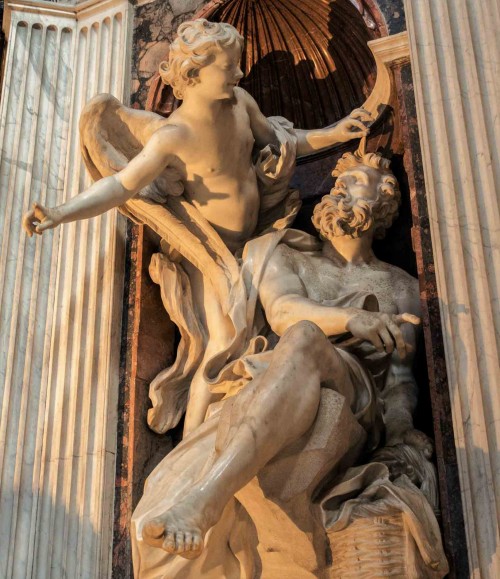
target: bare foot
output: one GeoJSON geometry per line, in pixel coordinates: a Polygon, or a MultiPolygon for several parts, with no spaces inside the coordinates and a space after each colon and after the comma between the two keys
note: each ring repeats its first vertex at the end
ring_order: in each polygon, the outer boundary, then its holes
{"type": "Polygon", "coordinates": [[[187,497],[170,509],[163,515],[155,518],[144,525],[143,532],[144,541],[152,546],[161,548],[169,553],[176,554],[188,559],[193,559],[201,555],[204,545],[204,537],[209,528],[217,522],[218,516],[208,516],[209,508],[199,508],[199,500],[193,500],[193,493],[189,493],[187,497]]]}

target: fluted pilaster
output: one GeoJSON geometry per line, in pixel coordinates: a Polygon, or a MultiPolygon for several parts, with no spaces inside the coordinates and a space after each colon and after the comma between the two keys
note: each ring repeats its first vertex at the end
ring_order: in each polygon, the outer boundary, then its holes
{"type": "Polygon", "coordinates": [[[64,202],[90,184],[79,155],[78,116],[86,101],[99,92],[110,92],[123,99],[127,91],[129,8],[127,0],[102,1],[72,7],[42,2],[10,2],[10,27],[0,119],[0,404],[0,577],[16,578],[105,577],[110,573],[116,434],[116,416],[122,303],[124,222],[114,211],[97,219],[62,226],[35,239],[28,239],[21,228],[21,216],[35,200],[51,206],[64,202]]]}
{"type": "Polygon", "coordinates": [[[423,151],[426,186],[447,363],[471,570],[473,577],[492,578],[500,576],[499,546],[500,494],[500,427],[499,316],[500,224],[499,206],[500,168],[498,150],[500,139],[500,80],[499,51],[500,7],[494,0],[479,2],[468,0],[407,0],[405,4],[411,51],[420,134],[423,151]]]}

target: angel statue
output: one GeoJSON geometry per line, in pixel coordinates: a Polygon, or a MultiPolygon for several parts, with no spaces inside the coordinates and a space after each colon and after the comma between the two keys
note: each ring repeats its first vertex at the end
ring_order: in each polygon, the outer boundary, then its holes
{"type": "Polygon", "coordinates": [[[180,24],[177,37],[170,47],[169,60],[159,65],[163,80],[172,86],[176,97],[183,101],[167,120],[156,114],[127,108],[111,95],[97,95],[83,110],[80,123],[82,153],[87,167],[96,184],[59,207],[49,208],[36,204],[23,218],[28,235],[39,234],[62,223],[94,217],[115,207],[135,221],[148,225],[163,238],[165,254],[154,259],[151,268],[152,277],[160,283],[166,309],[179,328],[182,336],[175,363],[152,382],[150,392],[153,405],[148,417],[149,425],[161,434],[175,426],[185,410],[190,389],[185,425],[186,434],[203,421],[209,404],[214,398],[207,385],[210,371],[218,371],[228,355],[236,353],[243,342],[247,324],[235,313],[235,304],[245,299],[243,288],[237,284],[239,269],[234,254],[251,238],[267,231],[283,229],[292,222],[300,206],[298,192],[288,188],[296,157],[368,135],[371,115],[359,108],[331,127],[310,131],[295,129],[284,117],[265,118],[254,99],[237,85],[243,74],[239,66],[244,39],[232,25],[200,19],[180,24]],[[184,294],[180,300],[173,296],[177,290],[184,294]]]}

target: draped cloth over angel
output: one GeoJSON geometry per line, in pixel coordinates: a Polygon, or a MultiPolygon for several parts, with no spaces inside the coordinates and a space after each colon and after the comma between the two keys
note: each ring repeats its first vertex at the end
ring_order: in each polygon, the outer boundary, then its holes
{"type": "MultiPolygon", "coordinates": [[[[229,360],[238,358],[249,346],[249,340],[259,331],[252,323],[256,296],[248,300],[238,261],[227,248],[216,232],[200,213],[184,196],[184,186],[181,176],[175,169],[167,168],[159,178],[119,209],[136,222],[147,225],[161,237],[163,253],[154,254],[150,267],[151,278],[160,285],[164,305],[172,320],[179,328],[181,339],[174,364],[159,374],[151,383],[150,392],[153,407],[148,414],[148,423],[157,433],[164,433],[176,425],[186,409],[190,385],[194,382],[208,385],[211,379],[229,360]],[[217,303],[220,314],[204,322],[203,304],[193,296],[192,278],[199,273],[208,283],[205,290],[213,302],[217,303]],[[231,328],[216,346],[207,352],[208,338],[221,323],[231,328]]],[[[81,115],[80,126],[82,154],[88,170],[95,180],[115,174],[137,155],[154,132],[166,124],[167,120],[155,114],[127,108],[111,95],[99,95],[88,103],[81,115]]],[[[261,200],[259,219],[256,235],[274,231],[283,231],[294,219],[300,207],[298,191],[289,189],[288,184],[295,165],[296,140],[291,123],[280,117],[269,118],[280,143],[279,149],[269,146],[255,154],[254,160],[261,200]]]]}

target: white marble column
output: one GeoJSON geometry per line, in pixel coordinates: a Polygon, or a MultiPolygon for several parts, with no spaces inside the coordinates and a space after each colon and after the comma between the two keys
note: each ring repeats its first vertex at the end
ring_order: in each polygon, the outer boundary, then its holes
{"type": "Polygon", "coordinates": [[[118,388],[124,254],[124,220],[114,212],[97,219],[68,225],[30,240],[21,229],[21,216],[35,199],[50,206],[63,202],[89,184],[79,155],[78,118],[83,104],[97,92],[110,92],[125,100],[128,93],[130,8],[127,0],[89,0],[74,5],[21,0],[6,2],[8,43],[0,117],[0,484],[0,578],[102,578],[110,576],[113,514],[117,392],[118,388]]]}
{"type": "Polygon", "coordinates": [[[500,390],[499,351],[500,220],[499,209],[500,169],[498,149],[500,145],[500,8],[497,0],[405,0],[406,16],[411,45],[411,53],[420,135],[424,160],[425,177],[448,371],[468,545],[471,576],[489,579],[500,577],[500,548],[499,531],[500,509],[500,390]]]}

